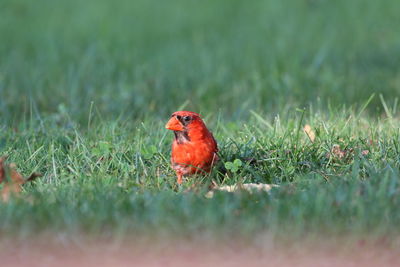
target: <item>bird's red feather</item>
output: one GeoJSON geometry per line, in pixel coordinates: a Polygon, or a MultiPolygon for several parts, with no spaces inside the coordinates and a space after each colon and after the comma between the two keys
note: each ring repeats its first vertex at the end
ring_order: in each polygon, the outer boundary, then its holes
{"type": "Polygon", "coordinates": [[[171,163],[178,177],[178,183],[182,183],[182,176],[199,173],[210,172],[213,166],[218,159],[217,153],[218,149],[217,144],[211,132],[207,128],[199,114],[187,111],[180,111],[172,114],[172,117],[165,127],[169,129],[174,130],[177,136],[185,136],[182,138],[175,138],[172,145],[171,163]],[[187,117],[187,116],[191,118],[190,122],[186,125],[177,118],[181,119],[187,117]],[[182,129],[182,131],[175,131],[175,129],[182,129]],[[179,127],[178,123],[183,124],[179,127]]]}

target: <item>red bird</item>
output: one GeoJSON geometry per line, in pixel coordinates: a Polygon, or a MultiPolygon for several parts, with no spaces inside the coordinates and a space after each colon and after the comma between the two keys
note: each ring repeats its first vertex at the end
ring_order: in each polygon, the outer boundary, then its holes
{"type": "Polygon", "coordinates": [[[181,185],[183,176],[199,173],[210,172],[212,167],[218,160],[217,154],[218,150],[217,144],[213,136],[197,113],[188,111],[178,111],[173,113],[165,128],[174,131],[174,135],[175,137],[172,146],[171,164],[177,175],[177,183],[181,185]]]}

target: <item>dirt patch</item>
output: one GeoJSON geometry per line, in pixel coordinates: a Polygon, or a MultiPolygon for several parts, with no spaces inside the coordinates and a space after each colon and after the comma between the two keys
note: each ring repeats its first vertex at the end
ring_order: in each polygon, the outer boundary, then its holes
{"type": "Polygon", "coordinates": [[[320,242],[304,244],[299,243],[286,246],[276,245],[270,241],[249,245],[241,244],[237,241],[223,242],[186,241],[166,240],[157,242],[125,241],[89,241],[78,240],[65,242],[61,239],[57,240],[50,240],[40,239],[21,242],[11,241],[13,242],[2,243],[0,252],[1,266],[58,267],[83,266],[87,267],[96,266],[172,266],[176,267],[185,266],[216,266],[220,267],[229,266],[322,266],[328,267],[333,266],[400,266],[400,261],[398,257],[400,250],[394,246],[379,246],[375,244],[367,244],[363,241],[344,245],[320,242]]]}

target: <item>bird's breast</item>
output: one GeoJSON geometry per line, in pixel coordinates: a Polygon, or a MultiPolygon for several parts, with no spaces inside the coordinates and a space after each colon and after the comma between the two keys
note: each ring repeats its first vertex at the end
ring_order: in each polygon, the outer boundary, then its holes
{"type": "Polygon", "coordinates": [[[175,170],[178,171],[183,171],[180,169],[191,170],[186,172],[192,172],[192,168],[196,169],[197,168],[208,170],[211,164],[217,160],[215,144],[206,140],[202,140],[201,142],[188,142],[181,144],[175,141],[172,147],[172,156],[171,160],[175,170]]]}

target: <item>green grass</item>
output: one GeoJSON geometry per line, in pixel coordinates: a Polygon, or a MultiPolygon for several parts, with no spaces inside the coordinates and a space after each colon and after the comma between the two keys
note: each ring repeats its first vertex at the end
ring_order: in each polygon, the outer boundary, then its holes
{"type": "Polygon", "coordinates": [[[400,200],[399,160],[400,140],[397,97],[400,90],[400,37],[397,16],[399,1],[294,0],[250,1],[229,0],[111,1],[41,0],[33,2],[4,0],[0,4],[0,153],[9,155],[9,162],[15,162],[24,174],[39,170],[45,176],[23,190],[23,198],[0,204],[0,232],[22,237],[45,232],[85,233],[107,236],[143,233],[174,235],[192,235],[203,233],[226,235],[255,236],[261,231],[279,235],[300,235],[315,233],[393,236],[398,234],[400,200]],[[207,177],[192,177],[180,188],[175,183],[175,176],[169,165],[171,133],[163,128],[172,111],[186,109],[200,112],[218,140],[221,160],[215,171],[207,177]],[[220,184],[248,183],[272,183],[281,185],[268,193],[257,194],[237,193],[218,193],[211,200],[203,197],[212,178],[220,184]],[[257,159],[254,164],[246,164],[237,172],[221,173],[224,163],[247,158],[257,159]],[[312,143],[301,129],[308,123],[316,134],[316,141],[312,143]],[[335,144],[347,153],[343,159],[330,154],[335,144]]]}
{"type": "Polygon", "coordinates": [[[99,123],[88,130],[71,127],[61,128],[50,124],[38,129],[27,128],[17,133],[11,130],[3,130],[2,150],[10,156],[10,160],[19,163],[21,172],[39,171],[46,175],[34,185],[26,187],[23,195],[32,199],[28,201],[16,199],[9,203],[0,205],[2,233],[28,234],[51,231],[74,233],[82,231],[95,235],[106,235],[134,233],[172,234],[218,233],[224,235],[254,235],[260,231],[269,231],[276,234],[283,234],[289,231],[294,235],[319,232],[334,234],[357,234],[364,233],[384,235],[398,232],[400,200],[399,169],[399,121],[392,119],[374,120],[358,119],[356,113],[349,116],[337,113],[330,120],[323,115],[302,114],[298,112],[275,121],[267,119],[271,124],[272,129],[262,123],[255,117],[241,126],[234,122],[209,120],[209,125],[213,128],[220,145],[222,162],[232,161],[237,158],[255,157],[258,161],[253,164],[247,164],[236,173],[219,174],[218,169],[208,177],[192,177],[180,188],[175,183],[176,178],[169,166],[169,150],[172,134],[163,129],[163,121],[151,122],[136,125],[123,121],[99,123]],[[224,184],[252,182],[261,183],[275,183],[281,185],[268,194],[217,193],[213,199],[204,198],[210,178],[224,184]],[[299,127],[299,122],[311,124],[317,136],[313,144],[299,127]],[[335,143],[348,153],[343,159],[329,154],[335,143]],[[369,150],[367,155],[361,154],[365,150],[369,150]]]}
{"type": "MultiPolygon", "coordinates": [[[[400,26],[397,16],[400,3],[395,0],[377,1],[353,0],[326,1],[322,0],[253,1],[225,0],[219,1],[171,0],[167,1],[141,0],[58,1],[42,0],[32,2],[20,0],[4,0],[0,5],[1,14],[0,25],[0,65],[1,121],[16,123],[33,112],[34,118],[55,114],[64,106],[76,122],[86,123],[92,100],[105,119],[112,120],[119,116],[142,119],[151,114],[163,118],[188,100],[190,109],[221,114],[236,119],[247,119],[248,109],[276,113],[285,109],[312,104],[316,107],[351,105],[366,100],[373,92],[379,92],[393,104],[392,96],[397,95],[400,87],[399,73],[400,37],[397,30],[400,26]]],[[[377,97],[369,107],[370,113],[383,112],[377,97]]]]}

